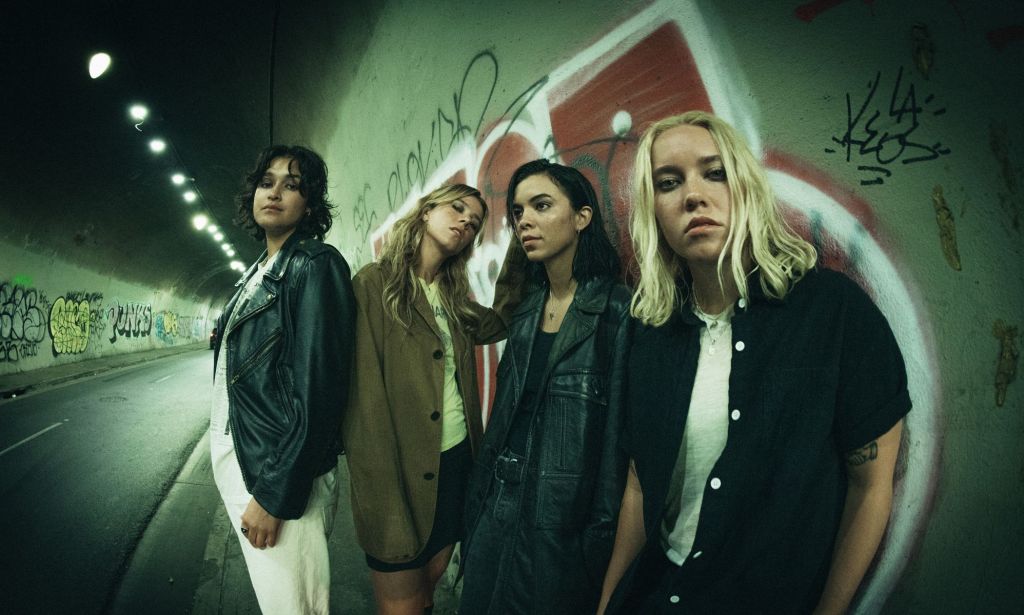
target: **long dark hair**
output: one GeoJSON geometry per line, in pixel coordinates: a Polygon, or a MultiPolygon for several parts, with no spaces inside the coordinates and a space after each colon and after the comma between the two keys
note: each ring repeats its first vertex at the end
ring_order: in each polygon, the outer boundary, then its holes
{"type": "MultiPolygon", "coordinates": [[[[578,211],[588,205],[592,211],[591,223],[581,231],[572,267],[572,276],[579,283],[598,277],[616,278],[620,274],[621,266],[619,255],[611,243],[604,228],[600,204],[592,185],[579,170],[543,159],[539,159],[523,164],[513,173],[508,188],[506,218],[514,236],[517,224],[512,212],[517,187],[524,179],[537,174],[544,174],[562,190],[567,197],[574,211],[578,211]]],[[[542,263],[531,262],[527,263],[527,278],[540,283],[546,282],[546,271],[542,263]]]]}
{"type": "Polygon", "coordinates": [[[327,181],[327,166],[321,157],[314,151],[302,146],[273,145],[266,148],[260,153],[252,171],[245,176],[241,190],[235,198],[237,209],[236,215],[233,221],[251,234],[257,241],[265,240],[265,231],[256,223],[253,213],[254,195],[257,187],[274,159],[281,158],[291,159],[292,163],[298,165],[300,175],[299,192],[307,200],[306,204],[310,213],[301,219],[296,229],[299,232],[323,240],[332,225],[332,216],[331,211],[335,206],[328,200],[327,181]]]}

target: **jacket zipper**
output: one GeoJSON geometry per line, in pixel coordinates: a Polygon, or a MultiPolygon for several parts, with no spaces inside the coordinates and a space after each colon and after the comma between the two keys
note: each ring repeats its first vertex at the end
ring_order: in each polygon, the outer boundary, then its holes
{"type": "Polygon", "coordinates": [[[232,378],[229,384],[233,385],[243,376],[247,374],[247,370],[253,365],[259,362],[271,349],[274,343],[281,337],[282,333],[279,329],[261,345],[252,358],[247,361],[232,378]]]}

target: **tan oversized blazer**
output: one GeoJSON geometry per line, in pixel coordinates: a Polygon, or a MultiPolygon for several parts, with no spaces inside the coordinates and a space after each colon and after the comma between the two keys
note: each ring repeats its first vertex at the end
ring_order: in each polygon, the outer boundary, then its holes
{"type": "MultiPolygon", "coordinates": [[[[353,279],[357,307],[355,353],[348,408],[343,419],[342,434],[350,475],[352,513],[359,544],[366,553],[383,562],[400,563],[413,560],[425,546],[433,525],[437,494],[443,407],[444,357],[440,331],[424,293],[418,293],[409,328],[392,318],[383,304],[383,276],[379,262],[366,265],[353,279]]],[[[477,305],[480,323],[472,338],[455,324],[451,325],[457,379],[465,410],[465,418],[474,458],[478,451],[483,429],[477,381],[475,345],[494,342],[506,338],[506,321],[494,310],[477,305]]],[[[502,300],[494,306],[508,315],[523,293],[504,270],[495,296],[502,300]]]]}

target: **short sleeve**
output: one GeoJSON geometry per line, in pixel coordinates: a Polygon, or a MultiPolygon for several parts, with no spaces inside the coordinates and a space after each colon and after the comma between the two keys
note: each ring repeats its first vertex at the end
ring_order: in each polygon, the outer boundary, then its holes
{"type": "Polygon", "coordinates": [[[846,298],[842,315],[843,337],[839,367],[839,378],[836,403],[835,430],[837,445],[844,452],[861,447],[889,431],[911,408],[905,364],[899,347],[888,321],[864,291],[851,280],[844,277],[844,294],[846,298]]]}

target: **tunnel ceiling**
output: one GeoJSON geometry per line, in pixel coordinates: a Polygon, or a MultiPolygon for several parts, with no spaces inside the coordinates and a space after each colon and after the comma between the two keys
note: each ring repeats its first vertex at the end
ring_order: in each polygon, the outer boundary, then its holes
{"type": "Polygon", "coordinates": [[[7,188],[0,198],[0,240],[24,249],[58,257],[113,277],[163,289],[171,289],[184,298],[223,300],[239,274],[229,269],[230,259],[208,233],[195,231],[190,220],[196,212],[211,215],[237,252],[235,258],[248,264],[256,258],[261,246],[232,224],[234,192],[258,150],[272,140],[272,57],[276,2],[96,2],[92,3],[20,2],[5,8],[2,33],[5,60],[3,174],[7,188]],[[101,49],[111,54],[114,62],[106,75],[93,81],[86,72],[89,55],[101,49]],[[127,108],[137,101],[148,106],[151,116],[136,129],[127,108]],[[163,155],[153,155],[147,144],[152,137],[163,137],[169,146],[163,155]],[[179,170],[193,179],[184,187],[173,186],[169,176],[179,170]],[[188,205],[181,194],[191,185],[202,198],[188,205]]]}

